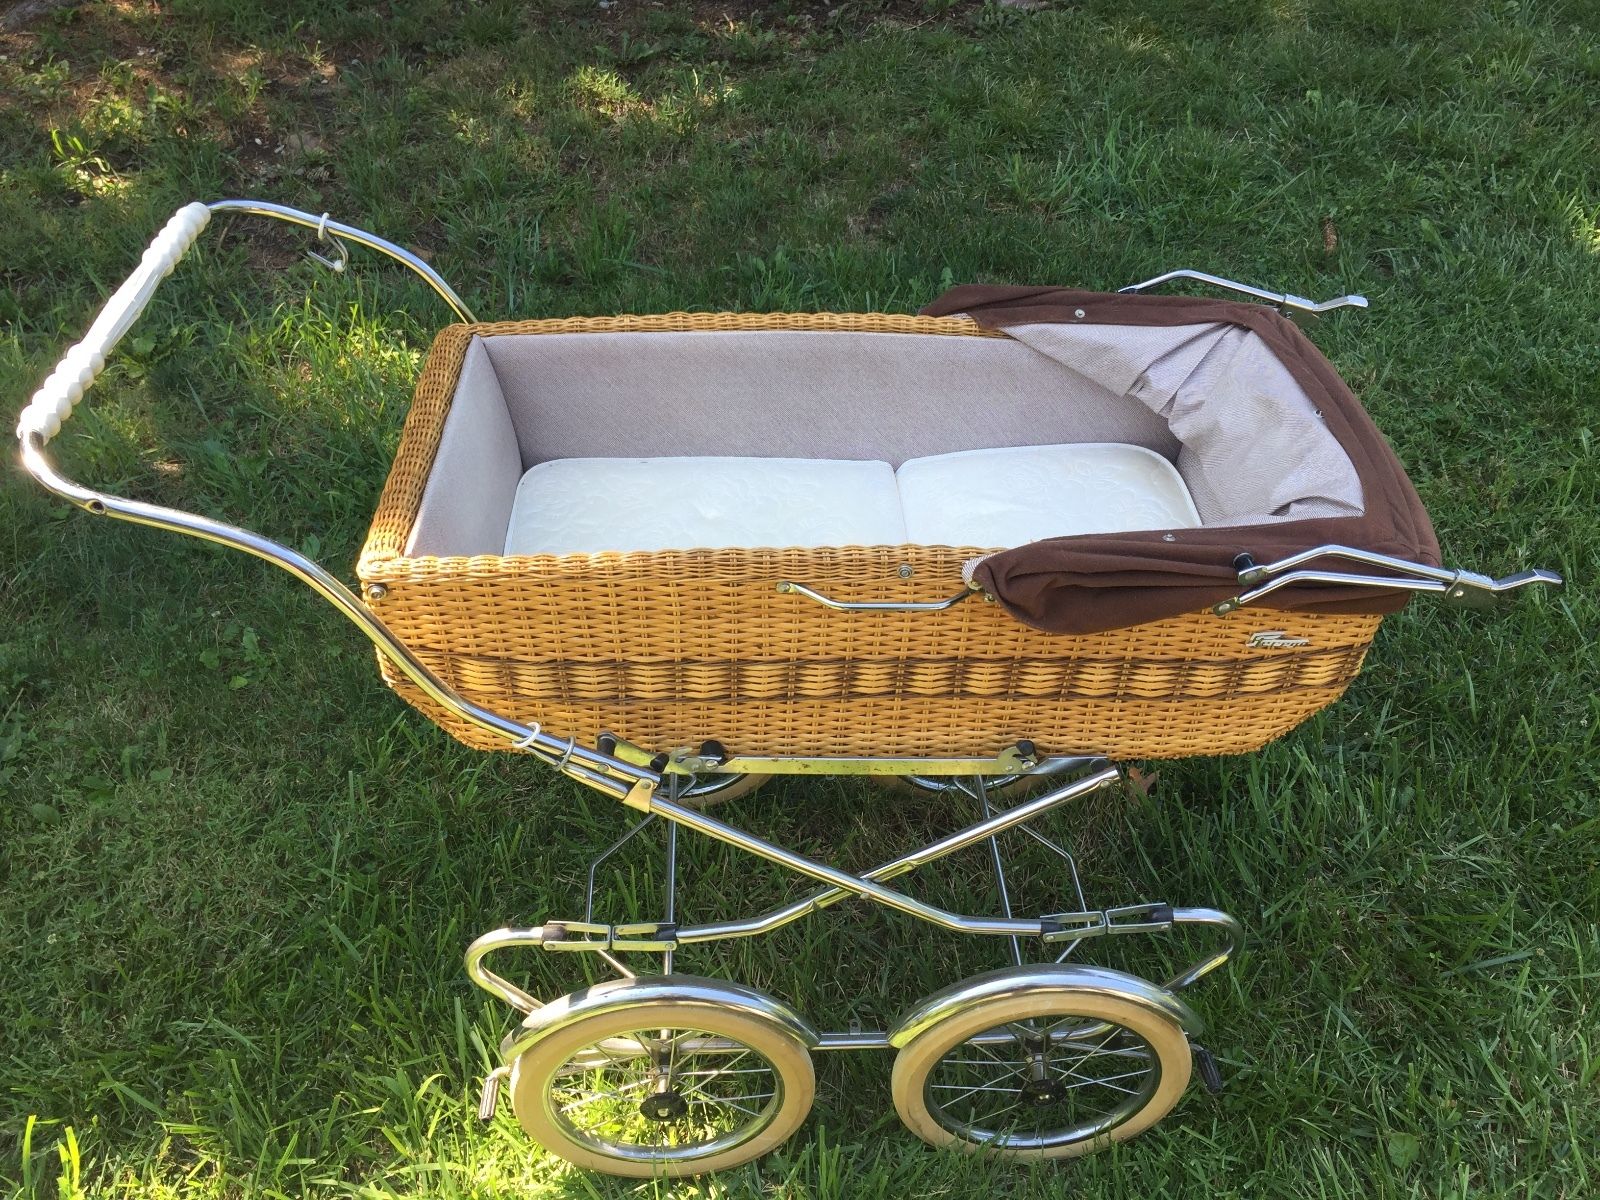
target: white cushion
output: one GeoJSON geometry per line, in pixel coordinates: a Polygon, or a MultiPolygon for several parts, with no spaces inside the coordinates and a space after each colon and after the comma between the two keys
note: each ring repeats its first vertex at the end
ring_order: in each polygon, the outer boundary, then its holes
{"type": "Polygon", "coordinates": [[[910,544],[964,546],[988,549],[1010,548],[1057,536],[1200,526],[1201,520],[1183,480],[1171,462],[1151,449],[1120,443],[1091,443],[965,451],[911,460],[900,467],[896,475],[910,544]]]}
{"type": "Polygon", "coordinates": [[[509,520],[504,553],[515,555],[742,547],[759,548],[905,544],[906,536],[893,471],[886,462],[806,459],[716,457],[712,458],[568,458],[539,463],[522,475],[509,520]]]}

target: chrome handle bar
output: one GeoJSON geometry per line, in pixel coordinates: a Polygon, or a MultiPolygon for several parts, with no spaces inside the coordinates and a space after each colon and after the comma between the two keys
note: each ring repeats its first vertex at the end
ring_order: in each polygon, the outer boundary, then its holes
{"type": "MultiPolygon", "coordinates": [[[[66,355],[25,412],[18,430],[23,468],[43,487],[87,512],[178,533],[237,549],[276,565],[302,581],[353,623],[401,674],[435,702],[467,722],[500,737],[573,778],[643,811],[649,809],[660,774],[544,732],[537,723],[527,727],[464,699],[429,670],[347,586],[307,556],[265,536],[203,516],[120,497],[85,487],[61,475],[46,453],[46,444],[104,368],[105,358],[148,303],[156,287],[188,249],[208,219],[198,205],[185,206],[154,241],[141,264],[106,305],[87,336],[66,355]]],[[[225,200],[204,207],[212,211],[236,211],[279,219],[352,240],[395,258],[423,276],[458,314],[471,318],[469,310],[428,265],[383,238],[307,213],[257,201],[225,200]]]]}
{"type": "Polygon", "coordinates": [[[839,601],[823,595],[806,586],[789,581],[780,581],[776,586],[776,591],[782,594],[794,594],[804,596],[834,611],[851,612],[934,612],[947,610],[982,590],[980,586],[970,585],[957,594],[945,600],[920,602],[868,601],[839,601]]]}
{"type": "Polygon", "coordinates": [[[462,322],[477,323],[477,318],[460,297],[435,270],[414,253],[369,232],[331,220],[326,212],[319,217],[304,211],[268,202],[246,199],[228,199],[209,203],[207,207],[214,213],[233,212],[276,219],[315,230],[320,240],[331,240],[338,254],[337,261],[330,261],[314,251],[307,251],[308,256],[338,272],[342,271],[345,259],[341,239],[350,241],[381,253],[400,262],[425,280],[462,322]]]}
{"type": "Polygon", "coordinates": [[[1344,295],[1320,303],[1288,292],[1275,292],[1227,279],[1205,272],[1189,269],[1177,269],[1119,289],[1119,293],[1137,293],[1177,279],[1195,280],[1221,289],[1234,291],[1277,306],[1282,309],[1317,315],[1343,307],[1367,308],[1370,302],[1360,294],[1344,295]]]}

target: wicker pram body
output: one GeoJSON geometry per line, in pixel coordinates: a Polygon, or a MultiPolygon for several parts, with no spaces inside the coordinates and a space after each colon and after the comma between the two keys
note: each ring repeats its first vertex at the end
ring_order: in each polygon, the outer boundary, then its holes
{"type": "MultiPolygon", "coordinates": [[[[895,546],[716,550],[533,556],[414,556],[406,554],[467,350],[473,340],[548,334],[791,331],[998,337],[966,317],[677,314],[655,317],[591,318],[448,327],[436,340],[420,380],[395,464],[358,568],[369,605],[427,666],[465,698],[522,722],[536,721],[588,744],[607,732],[658,751],[695,746],[713,738],[739,755],[928,756],[989,753],[1025,738],[1047,752],[1096,753],[1121,759],[1233,753],[1255,750],[1337,699],[1356,675],[1381,618],[1377,614],[1258,609],[1220,619],[1207,607],[1117,629],[1061,634],[1033,628],[991,601],[976,600],[941,611],[839,613],[778,591],[781,580],[802,580],[819,592],[857,602],[927,602],[947,595],[982,547],[895,546]]],[[[504,741],[452,716],[383,663],[386,677],[401,695],[470,746],[504,750],[504,741]]]]}

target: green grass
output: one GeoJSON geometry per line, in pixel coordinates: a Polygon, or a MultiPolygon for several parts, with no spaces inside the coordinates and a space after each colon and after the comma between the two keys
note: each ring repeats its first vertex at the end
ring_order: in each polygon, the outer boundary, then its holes
{"type": "MultiPolygon", "coordinates": [[[[1108,286],[1186,264],[1313,295],[1364,291],[1373,310],[1326,319],[1311,331],[1387,431],[1429,505],[1450,561],[1500,574],[1530,564],[1563,570],[1574,585],[1484,617],[1419,603],[1384,627],[1364,675],[1342,703],[1256,756],[1160,764],[1160,787],[1087,857],[1095,899],[1214,904],[1242,917],[1253,939],[1236,968],[1195,991],[1230,1080],[1128,1147],[1064,1167],[1027,1170],[930,1152],[895,1122],[884,1055],[823,1057],[813,1119],[781,1154],[698,1185],[627,1185],[574,1172],[527,1144],[509,1120],[475,1124],[475,1082],[508,1018],[464,981],[459,952],[485,928],[575,913],[584,862],[624,826],[620,809],[516,761],[466,752],[383,691],[365,644],[291,580],[245,558],[70,512],[10,470],[0,480],[0,1179],[21,1194],[80,1196],[899,1196],[1582,1197],[1600,1193],[1600,713],[1594,582],[1600,547],[1600,7],[1583,4],[1089,2],[1028,13],[964,3],[718,6],[205,0],[91,4],[0,42],[0,368],[16,409],[174,206],[197,196],[250,194],[336,215],[426,251],[484,317],[706,309],[915,309],[952,280],[1108,286]]],[[[247,521],[347,569],[371,513],[428,333],[445,319],[424,287],[359,252],[342,280],[301,262],[295,233],[239,221],[180,269],[58,446],[69,469],[97,483],[247,521]]],[[[680,956],[683,969],[724,974],[795,1000],[822,1022],[876,1024],[939,983],[1001,962],[998,950],[851,904],[764,940],[680,956]]],[[[775,786],[737,805],[736,819],[783,842],[862,867],[960,820],[829,782],[775,786]]],[[[769,906],[796,884],[691,838],[683,904],[690,919],[769,906]]],[[[918,886],[967,909],[989,905],[982,854],[967,854],[918,886]]],[[[545,993],[577,985],[580,963],[530,954],[521,969],[545,993]]],[[[656,864],[635,859],[606,896],[615,912],[661,883],[656,864]]],[[[1102,957],[1157,976],[1183,947],[1122,943],[1102,957]]],[[[1020,844],[1027,907],[1059,903],[1061,882],[1020,844]]]]}

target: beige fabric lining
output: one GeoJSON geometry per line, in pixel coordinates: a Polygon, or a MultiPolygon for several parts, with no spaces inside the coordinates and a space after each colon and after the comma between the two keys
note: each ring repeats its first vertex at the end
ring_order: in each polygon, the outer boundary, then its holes
{"type": "Polygon", "coordinates": [[[1062,364],[1092,374],[1136,399],[1159,417],[1181,445],[1175,462],[1206,525],[1256,524],[1314,517],[1356,516],[1363,512],[1362,490],[1355,468],[1293,376],[1255,333],[1232,324],[1150,327],[1043,324],[1010,326],[1005,332],[1062,364]]]}
{"type": "Polygon", "coordinates": [[[1010,326],[1007,339],[811,331],[512,334],[473,339],[407,554],[499,554],[520,476],[535,463],[561,458],[728,456],[904,460],[961,450],[1084,442],[1121,442],[1149,448],[1175,461],[1207,525],[1249,524],[1362,513],[1361,486],[1353,466],[1299,385],[1256,334],[1231,323],[1145,326],[1048,324],[1010,326]]]}
{"type": "Polygon", "coordinates": [[[452,405],[405,553],[408,557],[489,554],[501,554],[515,494],[523,471],[515,430],[495,371],[481,339],[474,339],[467,349],[452,405]]]}
{"type": "Polygon", "coordinates": [[[915,334],[774,331],[559,334],[493,337],[487,343],[517,429],[526,466],[553,458],[732,456],[884,460],[897,467],[907,459],[959,450],[1097,440],[1141,444],[1173,458],[1179,447],[1162,420],[1094,381],[1071,373],[1016,340],[915,334]]]}

